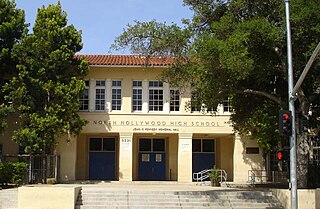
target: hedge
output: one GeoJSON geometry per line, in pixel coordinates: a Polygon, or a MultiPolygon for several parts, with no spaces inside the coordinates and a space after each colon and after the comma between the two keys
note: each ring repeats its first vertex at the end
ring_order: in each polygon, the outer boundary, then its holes
{"type": "Polygon", "coordinates": [[[24,180],[27,174],[28,166],[26,163],[20,162],[14,162],[16,163],[10,162],[0,162],[0,184],[2,184],[3,185],[11,183],[10,184],[20,185],[24,183],[24,180]]]}

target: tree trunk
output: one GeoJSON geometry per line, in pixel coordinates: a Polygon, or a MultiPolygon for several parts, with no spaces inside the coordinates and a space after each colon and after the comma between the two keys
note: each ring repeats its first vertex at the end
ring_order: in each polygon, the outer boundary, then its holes
{"type": "Polygon", "coordinates": [[[310,150],[309,142],[308,138],[307,133],[302,133],[297,136],[297,187],[300,188],[307,188],[308,182],[308,169],[309,153],[313,150],[310,150]]]}

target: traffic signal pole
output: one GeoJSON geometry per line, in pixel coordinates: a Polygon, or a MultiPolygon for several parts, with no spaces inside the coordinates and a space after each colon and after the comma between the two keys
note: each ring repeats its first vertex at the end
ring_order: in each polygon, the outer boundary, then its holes
{"type": "Polygon", "coordinates": [[[296,172],[297,174],[296,144],[295,121],[295,95],[292,95],[293,91],[293,75],[292,52],[291,34],[290,19],[290,0],[285,0],[286,16],[287,39],[287,45],[288,67],[288,85],[289,105],[289,109],[292,113],[292,130],[290,138],[290,183],[289,187],[291,190],[291,209],[297,209],[298,202],[297,193],[297,177],[296,172]]]}

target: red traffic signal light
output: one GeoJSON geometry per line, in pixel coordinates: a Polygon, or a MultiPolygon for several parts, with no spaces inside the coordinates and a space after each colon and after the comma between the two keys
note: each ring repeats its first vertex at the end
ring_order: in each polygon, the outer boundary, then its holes
{"type": "Polygon", "coordinates": [[[284,150],[280,149],[282,150],[277,150],[276,155],[277,160],[280,161],[286,161],[290,159],[288,159],[289,155],[288,150],[284,150]]]}
{"type": "Polygon", "coordinates": [[[277,160],[281,161],[282,159],[283,161],[283,157],[284,155],[282,150],[278,150],[280,151],[277,151],[276,156],[277,156],[277,160]]]}
{"type": "Polygon", "coordinates": [[[292,130],[292,116],[291,111],[287,110],[280,110],[279,113],[279,131],[281,135],[290,136],[291,136],[292,130]]]}

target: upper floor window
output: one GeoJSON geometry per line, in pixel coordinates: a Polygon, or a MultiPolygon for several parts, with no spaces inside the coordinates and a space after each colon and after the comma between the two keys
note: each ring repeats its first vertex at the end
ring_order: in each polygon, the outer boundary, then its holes
{"type": "Polygon", "coordinates": [[[175,89],[171,89],[170,92],[170,111],[179,111],[180,103],[180,94],[179,90],[175,89]]]}
{"type": "Polygon", "coordinates": [[[121,110],[121,101],[122,101],[121,86],[122,82],[120,81],[112,81],[112,110],[121,110]]]}
{"type": "Polygon", "coordinates": [[[132,110],[135,111],[142,111],[142,81],[133,81],[133,85],[132,100],[132,110]]]}
{"type": "Polygon", "coordinates": [[[319,166],[320,164],[320,137],[316,137],[312,140],[313,150],[313,159],[311,161],[312,164],[315,165],[319,166]]]}
{"type": "Polygon", "coordinates": [[[163,83],[159,81],[149,81],[149,111],[163,111],[163,83]]]}
{"type": "Polygon", "coordinates": [[[80,111],[88,111],[89,109],[89,81],[83,81],[85,82],[85,86],[86,86],[81,95],[80,96],[79,100],[80,104],[80,111]]]}
{"type": "Polygon", "coordinates": [[[95,104],[95,110],[105,110],[105,96],[106,98],[105,90],[106,92],[105,87],[105,81],[103,80],[97,80],[96,83],[96,87],[95,104]]]}
{"type": "Polygon", "coordinates": [[[198,112],[204,109],[204,104],[201,102],[200,102],[198,98],[199,96],[198,92],[192,92],[191,99],[191,111],[194,112],[198,112]]]}
{"type": "Polygon", "coordinates": [[[223,104],[223,108],[224,112],[231,112],[230,98],[226,98],[228,99],[224,100],[223,104]]]}

